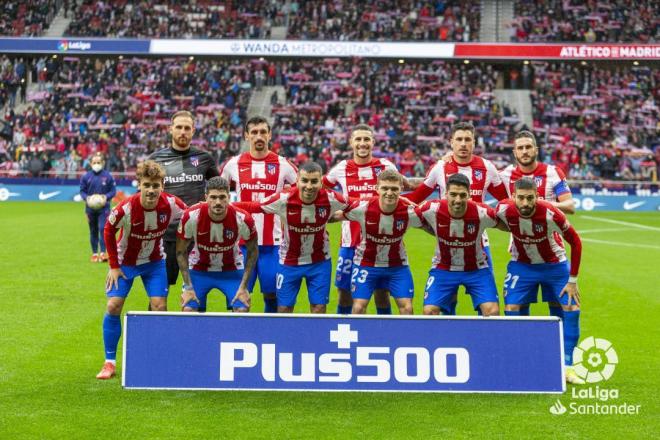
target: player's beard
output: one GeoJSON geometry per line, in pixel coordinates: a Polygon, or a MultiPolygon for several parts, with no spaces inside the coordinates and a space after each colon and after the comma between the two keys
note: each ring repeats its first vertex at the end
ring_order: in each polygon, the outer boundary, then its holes
{"type": "Polygon", "coordinates": [[[185,136],[179,136],[178,138],[174,138],[175,143],[178,148],[184,150],[189,148],[190,146],[191,139],[190,139],[185,136]]]}
{"type": "Polygon", "coordinates": [[[525,157],[519,157],[521,158],[516,157],[517,163],[521,166],[528,166],[534,163],[536,159],[536,156],[529,156],[525,157]]]}
{"type": "Polygon", "coordinates": [[[527,218],[531,216],[534,210],[534,207],[518,207],[518,210],[521,216],[527,218]]]}

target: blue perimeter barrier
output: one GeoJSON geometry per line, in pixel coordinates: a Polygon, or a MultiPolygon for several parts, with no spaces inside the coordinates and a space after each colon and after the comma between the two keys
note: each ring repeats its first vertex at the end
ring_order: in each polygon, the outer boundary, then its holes
{"type": "Polygon", "coordinates": [[[491,317],[359,316],[292,314],[266,314],[127,312],[124,321],[123,386],[130,389],[328,391],[459,392],[522,393],[561,393],[565,391],[563,363],[563,336],[560,321],[555,317],[491,317]]]}
{"type": "MultiPolygon", "coordinates": [[[[79,185],[59,185],[15,184],[8,184],[0,183],[0,202],[13,201],[38,201],[49,202],[74,201],[81,202],[82,200],[79,194],[80,189],[79,185]]],[[[132,186],[118,185],[116,191],[122,191],[127,195],[131,195],[136,192],[136,188],[132,186]]]]}

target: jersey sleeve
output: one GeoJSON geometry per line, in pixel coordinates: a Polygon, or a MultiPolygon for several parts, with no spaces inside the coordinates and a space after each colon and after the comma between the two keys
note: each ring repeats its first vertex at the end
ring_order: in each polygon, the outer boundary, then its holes
{"type": "Polygon", "coordinates": [[[431,167],[422,183],[413,191],[405,195],[407,199],[415,203],[421,203],[431,195],[435,189],[438,183],[438,176],[443,174],[444,172],[444,162],[439,161],[431,167]]]}
{"type": "Polygon", "coordinates": [[[481,209],[479,210],[480,220],[485,228],[491,228],[496,227],[499,221],[496,211],[492,208],[484,204],[480,204],[481,209]]]}
{"type": "Polygon", "coordinates": [[[276,193],[266,199],[260,203],[262,212],[279,215],[286,215],[286,203],[288,199],[288,193],[276,193]]]}
{"type": "Polygon", "coordinates": [[[424,221],[434,230],[436,229],[437,225],[436,216],[438,204],[437,201],[426,201],[418,206],[418,211],[424,221]]]}
{"type": "Polygon", "coordinates": [[[283,180],[284,184],[292,184],[296,183],[297,179],[297,169],[292,163],[285,159],[282,162],[281,171],[283,174],[283,180]]]}
{"type": "Polygon", "coordinates": [[[339,181],[339,164],[337,164],[329,170],[329,171],[323,178],[323,185],[328,188],[335,188],[339,181]]]}
{"type": "Polygon", "coordinates": [[[123,202],[112,210],[109,215],[104,228],[104,237],[110,268],[115,269],[119,268],[116,234],[117,231],[124,226],[126,220],[125,205],[123,202]]]}
{"type": "Polygon", "coordinates": [[[187,208],[187,205],[179,198],[175,196],[171,195],[173,197],[172,210],[172,214],[170,220],[170,224],[178,222],[187,208]]]}
{"type": "Polygon", "coordinates": [[[487,176],[489,183],[487,190],[492,196],[498,200],[502,200],[508,198],[508,194],[504,183],[494,164],[489,161],[485,161],[487,172],[487,176]]]}
{"type": "Polygon", "coordinates": [[[225,162],[220,168],[219,175],[228,181],[230,184],[237,181],[234,171],[236,167],[236,158],[231,158],[225,162]]]}
{"type": "Polygon", "coordinates": [[[557,174],[557,183],[555,183],[553,187],[553,191],[556,197],[566,194],[571,194],[571,191],[566,180],[565,173],[558,167],[554,167],[557,174]]]}
{"type": "Polygon", "coordinates": [[[498,220],[502,222],[506,225],[508,226],[508,223],[506,219],[506,211],[508,207],[508,204],[503,202],[499,202],[495,209],[496,217],[497,215],[498,220]]]}
{"type": "Polygon", "coordinates": [[[420,211],[413,205],[407,206],[408,219],[408,223],[410,227],[421,228],[424,224],[420,211]]]}
{"type": "Polygon", "coordinates": [[[186,210],[183,215],[177,229],[177,237],[183,240],[192,240],[194,237],[194,227],[192,219],[191,221],[190,211],[186,210]]]}
{"type": "Polygon", "coordinates": [[[249,213],[245,213],[243,219],[243,220],[240,224],[239,230],[239,234],[243,240],[248,241],[256,238],[257,234],[256,230],[255,223],[252,217],[249,213]]]}
{"type": "Polygon", "coordinates": [[[80,183],[80,195],[83,201],[85,201],[88,196],[89,187],[89,183],[88,174],[86,174],[82,176],[80,183]]]}
{"type": "Polygon", "coordinates": [[[212,155],[208,154],[210,153],[205,153],[205,155],[209,163],[209,165],[206,170],[205,175],[205,179],[208,180],[214,177],[216,177],[220,175],[220,174],[216,165],[216,162],[212,155]]]}
{"type": "Polygon", "coordinates": [[[331,206],[331,210],[334,214],[335,211],[346,209],[350,204],[348,198],[337,192],[333,191],[329,191],[328,194],[331,206]]]}
{"type": "Polygon", "coordinates": [[[108,187],[109,189],[107,193],[105,194],[108,201],[110,201],[115,197],[116,193],[116,183],[114,179],[110,173],[108,173],[108,187]]]}
{"type": "Polygon", "coordinates": [[[347,207],[344,210],[344,217],[348,220],[360,222],[364,220],[366,208],[367,201],[354,201],[349,203],[347,207]]]}

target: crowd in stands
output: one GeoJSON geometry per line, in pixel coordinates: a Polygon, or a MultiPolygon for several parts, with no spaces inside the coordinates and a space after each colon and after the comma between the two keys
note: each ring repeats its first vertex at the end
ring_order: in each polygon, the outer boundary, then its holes
{"type": "Polygon", "coordinates": [[[276,1],[258,0],[231,2],[202,1],[194,2],[183,2],[176,0],[147,0],[136,2],[125,0],[115,0],[111,2],[96,0],[85,0],[77,9],[65,34],[71,36],[130,38],[269,38],[271,27],[282,23],[284,18],[276,1]]]}
{"type": "Polygon", "coordinates": [[[473,0],[466,1],[446,0],[427,1],[405,0],[338,0],[332,1],[316,0],[290,2],[288,29],[288,38],[297,39],[396,41],[422,40],[427,41],[478,41],[480,14],[480,2],[473,0]]]}
{"type": "MultiPolygon", "coordinates": [[[[251,92],[266,85],[283,85],[284,93],[272,93],[273,149],[299,164],[311,159],[320,162],[325,169],[351,154],[347,141],[348,129],[359,122],[374,126],[377,141],[376,156],[392,159],[407,176],[420,176],[448,150],[450,123],[459,120],[471,120],[477,129],[476,151],[502,167],[510,162],[513,134],[523,126],[520,117],[505,104],[498,104],[493,92],[505,82],[502,73],[493,64],[434,62],[402,63],[355,59],[269,61],[257,59],[238,61],[199,60],[192,58],[127,58],[47,57],[25,60],[1,56],[0,71],[3,77],[24,69],[38,87],[27,95],[28,109],[15,114],[10,106],[11,96],[0,94],[6,113],[0,125],[0,169],[38,173],[50,170],[73,173],[86,167],[89,156],[98,150],[106,154],[111,171],[130,171],[150,153],[169,144],[167,128],[173,110],[187,107],[197,113],[195,144],[212,152],[219,163],[239,152],[251,92]]],[[[658,100],[660,72],[646,66],[612,67],[566,63],[535,62],[529,65],[533,111],[533,130],[537,133],[543,160],[559,165],[571,179],[655,180],[660,156],[658,100]]]]}
{"type": "Polygon", "coordinates": [[[519,42],[551,42],[555,41],[570,42],[656,42],[660,40],[660,2],[652,0],[591,0],[587,1],[577,0],[549,0],[541,2],[534,0],[516,0],[514,6],[515,18],[511,26],[511,40],[519,42]]]}
{"type": "Polygon", "coordinates": [[[6,170],[29,171],[35,174],[49,170],[75,172],[86,167],[93,153],[100,151],[108,158],[107,163],[112,172],[132,169],[152,152],[169,144],[167,130],[172,112],[181,108],[195,109],[197,116],[197,134],[194,143],[212,152],[219,162],[239,151],[251,83],[254,82],[250,62],[212,61],[175,58],[144,59],[132,58],[99,59],[72,57],[48,57],[37,59],[31,69],[37,78],[38,90],[27,94],[28,108],[17,114],[9,107],[5,111],[0,149],[0,168],[6,170]]]}
{"type": "Polygon", "coordinates": [[[576,179],[608,179],[647,180],[657,177],[657,167],[660,162],[660,112],[657,104],[660,98],[660,71],[646,66],[621,66],[614,68],[603,68],[596,65],[584,66],[572,63],[540,63],[534,63],[535,79],[532,95],[534,119],[534,130],[540,134],[547,153],[553,162],[563,168],[570,177],[576,179]]]}
{"type": "Polygon", "coordinates": [[[34,0],[12,1],[5,0],[0,2],[0,35],[5,36],[41,36],[49,26],[63,2],[60,0],[34,0]]]}

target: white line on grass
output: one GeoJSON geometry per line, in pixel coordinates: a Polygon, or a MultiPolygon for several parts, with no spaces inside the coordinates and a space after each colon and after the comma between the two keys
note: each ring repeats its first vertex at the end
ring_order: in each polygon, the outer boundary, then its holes
{"type": "Polygon", "coordinates": [[[651,226],[644,225],[636,223],[622,221],[604,218],[599,217],[585,216],[581,217],[590,220],[599,221],[607,223],[616,224],[642,229],[656,231],[660,232],[660,228],[651,226]]]}
{"type": "Polygon", "coordinates": [[[633,229],[627,228],[603,228],[601,229],[592,229],[578,230],[579,235],[580,234],[591,233],[612,232],[619,232],[630,231],[633,229]]]}
{"type": "Polygon", "coordinates": [[[644,248],[660,250],[660,246],[649,245],[632,243],[617,242],[601,240],[589,238],[582,238],[582,241],[586,242],[602,244],[617,246],[625,247],[644,248]]]}

